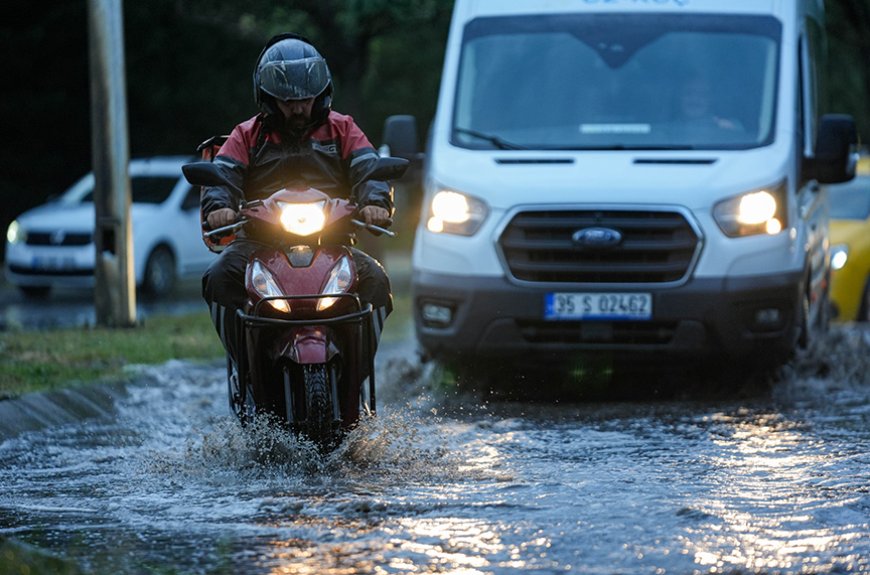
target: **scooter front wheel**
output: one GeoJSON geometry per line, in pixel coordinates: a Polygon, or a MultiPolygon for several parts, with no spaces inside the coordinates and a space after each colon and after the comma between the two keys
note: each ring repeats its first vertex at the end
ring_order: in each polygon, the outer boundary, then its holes
{"type": "Polygon", "coordinates": [[[330,372],[325,364],[303,365],[303,385],[305,398],[306,414],[304,430],[306,435],[322,449],[330,449],[336,445],[340,435],[340,419],[337,413],[337,396],[335,382],[330,377],[330,372]]]}

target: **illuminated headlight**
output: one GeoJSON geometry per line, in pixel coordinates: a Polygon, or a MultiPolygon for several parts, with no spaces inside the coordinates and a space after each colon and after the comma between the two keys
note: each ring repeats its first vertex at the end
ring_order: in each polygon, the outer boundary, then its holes
{"type": "Polygon", "coordinates": [[[784,185],[770,191],[760,190],[745,194],[720,202],[714,207],[713,214],[717,223],[724,233],[731,237],[737,237],[764,234],[773,235],[780,233],[786,226],[785,205],[783,198],[784,185]]]}
{"type": "MultiPolygon", "coordinates": [[[[349,259],[343,256],[332,269],[326,283],[321,291],[322,294],[328,294],[345,293],[350,289],[353,278],[352,268],[349,259]]],[[[317,311],[322,311],[332,306],[341,298],[333,297],[325,297],[318,300],[317,307],[317,311]]]]}
{"type": "Polygon", "coordinates": [[[831,263],[832,269],[837,270],[841,269],[847,264],[849,253],[849,247],[845,244],[838,244],[831,247],[831,263]]]}
{"type": "MultiPolygon", "coordinates": [[[[260,261],[255,260],[251,269],[251,279],[253,287],[262,297],[273,297],[285,295],[278,286],[274,278],[267,268],[262,265],[260,261]]],[[[289,301],[282,299],[270,300],[267,302],[276,310],[287,314],[290,310],[289,301]]]]}
{"type": "Polygon", "coordinates": [[[427,229],[434,233],[447,233],[470,236],[474,234],[479,229],[486,217],[488,211],[486,206],[481,200],[456,192],[443,190],[436,193],[431,201],[427,223],[427,229]]]}
{"type": "Polygon", "coordinates": [[[27,233],[17,220],[14,220],[8,227],[6,236],[8,243],[13,244],[22,243],[26,241],[27,233]]]}
{"type": "Polygon", "coordinates": [[[321,231],[325,225],[326,215],[324,211],[325,205],[324,201],[313,203],[297,204],[282,202],[276,202],[281,211],[280,215],[280,219],[282,226],[287,232],[300,236],[307,236],[321,231]]]}

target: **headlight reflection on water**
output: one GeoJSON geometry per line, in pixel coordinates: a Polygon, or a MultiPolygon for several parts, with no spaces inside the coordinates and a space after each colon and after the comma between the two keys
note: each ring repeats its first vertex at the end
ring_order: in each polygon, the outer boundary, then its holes
{"type": "Polygon", "coordinates": [[[826,454],[820,451],[817,440],[798,423],[785,420],[781,415],[731,416],[719,414],[709,422],[716,431],[713,441],[720,453],[709,460],[711,483],[707,500],[698,501],[697,505],[709,519],[690,531],[684,543],[706,573],[728,573],[740,568],[754,571],[807,569],[811,572],[824,572],[853,563],[842,551],[849,548],[849,541],[862,537],[866,525],[851,525],[845,531],[817,527],[825,522],[818,518],[830,510],[824,486],[829,466],[836,465],[837,454],[826,454]]]}

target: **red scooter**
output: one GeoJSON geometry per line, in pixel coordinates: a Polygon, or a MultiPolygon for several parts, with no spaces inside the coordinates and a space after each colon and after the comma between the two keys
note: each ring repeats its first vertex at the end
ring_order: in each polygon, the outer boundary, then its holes
{"type": "MultiPolygon", "coordinates": [[[[244,228],[245,236],[264,244],[250,256],[246,271],[247,304],[237,312],[240,319],[239,348],[236,366],[228,359],[228,389],[230,406],[243,425],[259,414],[270,414],[327,450],[337,445],[344,431],[356,424],[362,414],[375,414],[376,406],[372,305],[362,304],[356,294],[357,274],[349,246],[354,243],[355,229],[364,228],[375,233],[395,236],[391,231],[355,220],[357,207],[348,200],[332,198],[317,189],[282,189],[265,199],[246,202],[239,207],[240,219],[231,225],[204,232],[204,241],[216,252],[226,243],[226,236],[244,228]],[[362,385],[367,374],[368,386],[362,385]]],[[[185,179],[197,186],[232,186],[218,165],[204,160],[183,166],[185,179]]],[[[367,178],[379,180],[399,179],[407,167],[407,160],[383,157],[367,178]]]]}

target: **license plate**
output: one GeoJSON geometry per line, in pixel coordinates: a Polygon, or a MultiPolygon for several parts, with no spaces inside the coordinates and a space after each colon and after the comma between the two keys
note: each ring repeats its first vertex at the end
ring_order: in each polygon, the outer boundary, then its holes
{"type": "Polygon", "coordinates": [[[74,258],[70,257],[44,256],[35,256],[32,261],[32,266],[34,269],[50,271],[58,271],[69,270],[75,267],[75,262],[74,258]]]}
{"type": "Polygon", "coordinates": [[[552,320],[650,320],[652,316],[652,296],[648,293],[605,293],[546,293],[545,308],[545,319],[552,320]]]}

